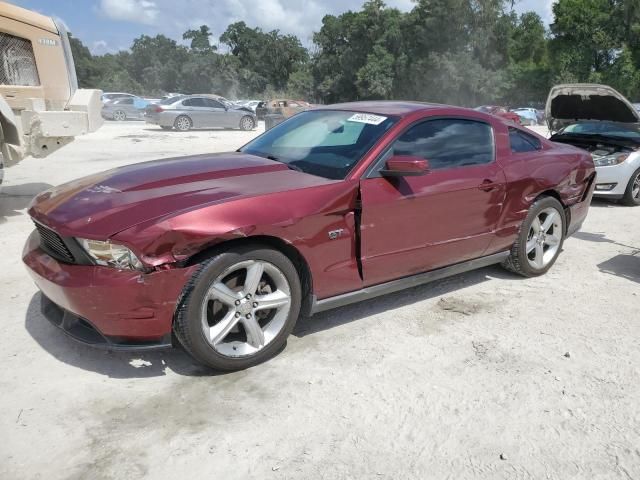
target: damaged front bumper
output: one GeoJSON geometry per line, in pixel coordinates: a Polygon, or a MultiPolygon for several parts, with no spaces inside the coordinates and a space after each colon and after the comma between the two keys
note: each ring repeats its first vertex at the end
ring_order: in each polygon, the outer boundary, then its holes
{"type": "Polygon", "coordinates": [[[29,238],[24,248],[23,259],[29,273],[43,294],[42,311],[51,322],[76,339],[89,345],[113,349],[143,349],[164,347],[170,344],[173,319],[176,307],[185,285],[197,267],[176,268],[156,271],[147,274],[130,270],[119,270],[111,267],[65,264],[53,258],[40,248],[38,235],[34,232],[29,238]]]}

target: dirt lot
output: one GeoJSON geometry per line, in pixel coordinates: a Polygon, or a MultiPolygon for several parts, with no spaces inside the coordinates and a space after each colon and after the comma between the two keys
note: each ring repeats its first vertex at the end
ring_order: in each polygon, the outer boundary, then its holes
{"type": "Polygon", "coordinates": [[[285,351],[268,363],[244,372],[217,376],[196,365],[178,350],[140,355],[107,353],[77,345],[47,323],[39,312],[39,296],[20,262],[21,247],[32,227],[24,210],[32,195],[51,185],[119,165],[160,157],[236,149],[254,134],[218,131],[180,133],[162,132],[139,123],[109,123],[101,131],[78,140],[45,160],[28,160],[8,170],[0,199],[1,298],[0,375],[0,479],[8,479],[288,479],[467,479],[640,479],[640,209],[595,201],[583,230],[567,242],[557,264],[546,277],[525,280],[493,267],[320,315],[299,324],[285,351]]]}

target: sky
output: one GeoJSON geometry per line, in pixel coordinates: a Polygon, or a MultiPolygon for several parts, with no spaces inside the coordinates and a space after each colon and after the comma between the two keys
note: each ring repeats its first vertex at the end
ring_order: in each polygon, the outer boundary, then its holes
{"type": "MultiPolygon", "coordinates": [[[[267,31],[278,29],[283,32],[297,35],[304,45],[310,45],[313,32],[319,29],[324,15],[341,13],[348,10],[358,10],[365,0],[54,0],[8,0],[13,3],[63,20],[75,36],[83,41],[95,55],[129,48],[133,39],[143,34],[152,35],[161,33],[180,41],[182,33],[190,28],[196,28],[203,24],[209,25],[216,40],[230,23],[242,20],[252,27],[258,26],[267,31]]],[[[519,12],[534,10],[549,24],[552,19],[551,8],[554,0],[516,0],[515,10],[519,12]]],[[[413,0],[386,0],[387,5],[409,11],[413,5],[413,0]]]]}

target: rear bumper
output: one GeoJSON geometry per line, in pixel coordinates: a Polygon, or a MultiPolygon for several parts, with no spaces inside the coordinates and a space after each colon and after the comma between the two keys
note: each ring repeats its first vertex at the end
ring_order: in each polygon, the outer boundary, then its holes
{"type": "Polygon", "coordinates": [[[29,273],[46,298],[45,302],[48,306],[45,310],[47,318],[75,338],[89,344],[118,349],[118,345],[143,347],[148,344],[165,345],[171,334],[174,313],[179,298],[186,283],[197,267],[180,268],[158,271],[148,274],[138,272],[91,265],[72,265],[59,262],[40,249],[38,234],[32,234],[25,245],[23,259],[29,273]],[[89,326],[103,339],[79,334],[79,328],[89,326]]]}

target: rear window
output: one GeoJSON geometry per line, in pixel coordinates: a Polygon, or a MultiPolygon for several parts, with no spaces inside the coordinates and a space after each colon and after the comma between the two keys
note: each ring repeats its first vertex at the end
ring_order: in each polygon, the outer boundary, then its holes
{"type": "Polygon", "coordinates": [[[511,151],[514,153],[522,153],[540,150],[542,147],[541,143],[539,139],[520,130],[515,128],[509,128],[509,135],[511,147],[511,151]]]}
{"type": "Polygon", "coordinates": [[[28,40],[4,33],[0,33],[0,84],[6,85],[25,86],[39,86],[40,82],[35,59],[31,42],[28,40]]]}

